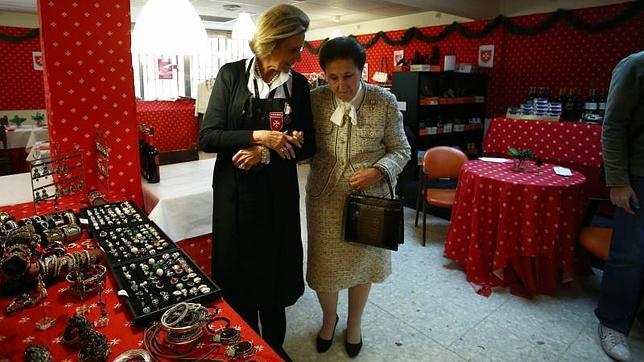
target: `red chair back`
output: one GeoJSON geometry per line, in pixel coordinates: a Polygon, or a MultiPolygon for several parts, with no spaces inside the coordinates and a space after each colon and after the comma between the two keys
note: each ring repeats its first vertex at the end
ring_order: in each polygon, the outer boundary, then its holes
{"type": "Polygon", "coordinates": [[[460,150],[452,147],[442,146],[437,146],[427,150],[423,158],[423,170],[428,179],[449,178],[457,178],[463,165],[468,161],[468,157],[460,150]]]}

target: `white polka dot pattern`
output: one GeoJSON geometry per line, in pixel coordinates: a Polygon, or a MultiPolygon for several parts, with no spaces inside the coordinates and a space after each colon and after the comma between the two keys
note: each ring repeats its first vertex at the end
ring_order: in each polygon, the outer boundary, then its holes
{"type": "Polygon", "coordinates": [[[194,115],[195,109],[195,105],[194,101],[188,100],[183,101],[141,101],[136,103],[137,122],[145,124],[154,127],[155,133],[153,142],[159,151],[167,151],[191,148],[198,140],[199,125],[194,115]]]}
{"type": "Polygon", "coordinates": [[[526,120],[516,120],[501,118],[495,118],[491,124],[484,140],[484,154],[489,155],[505,155],[509,147],[515,147],[520,149],[527,148],[533,151],[538,157],[547,162],[573,164],[598,168],[602,162],[601,149],[601,126],[595,125],[576,123],[526,120]]]}
{"type": "MultiPolygon", "coordinates": [[[[514,35],[500,28],[480,39],[466,39],[456,32],[438,43],[428,44],[415,40],[404,46],[389,46],[381,40],[366,51],[370,82],[373,73],[380,70],[381,59],[385,58],[387,70],[391,75],[394,50],[404,50],[406,59],[410,60],[416,50],[423,56],[430,54],[433,45],[439,46],[441,53],[441,66],[445,54],[454,54],[458,63],[477,64],[479,45],[495,44],[494,68],[483,70],[488,76],[488,93],[486,101],[486,113],[488,117],[505,114],[508,107],[517,106],[526,100],[530,86],[547,87],[555,97],[561,87],[582,89],[585,97],[589,88],[608,88],[612,69],[619,60],[627,55],[644,49],[644,37],[640,36],[644,25],[644,12],[640,12],[628,21],[609,31],[590,33],[577,31],[563,23],[559,23],[548,31],[537,36],[526,36],[514,35]]],[[[575,14],[592,24],[607,19],[621,12],[627,4],[618,4],[606,6],[575,10],[575,14]]],[[[317,56],[303,50],[302,59],[294,68],[301,72],[321,72],[317,56]]],[[[549,14],[540,14],[511,18],[520,25],[534,25],[539,23],[549,14]]],[[[466,27],[474,31],[482,29],[489,21],[483,20],[466,23],[466,27]]],[[[435,35],[441,32],[446,26],[420,28],[424,35],[435,35]]],[[[390,38],[398,40],[404,35],[404,30],[386,32],[390,38]]],[[[374,33],[356,37],[363,44],[372,38],[374,33]]],[[[319,46],[320,41],[313,41],[311,46],[319,46]]]]}
{"type": "Polygon", "coordinates": [[[86,182],[90,188],[98,184],[95,157],[95,131],[100,128],[107,136],[110,150],[109,183],[110,189],[121,193],[141,205],[142,200],[138,150],[138,139],[130,48],[130,25],[129,0],[103,0],[60,2],[40,0],[39,8],[45,75],[45,92],[51,141],[58,147],[58,152],[67,152],[77,149],[84,149],[86,182]]]}
{"type": "MultiPolygon", "coordinates": [[[[445,244],[445,255],[463,265],[468,279],[483,294],[489,294],[491,287],[504,285],[503,275],[507,268],[512,267],[515,258],[526,257],[544,258],[555,269],[545,273],[554,277],[562,270],[567,280],[572,274],[572,265],[576,236],[586,200],[584,189],[585,177],[575,170],[572,177],[562,177],[555,174],[550,164],[546,164],[539,169],[540,174],[529,172],[513,172],[511,163],[502,164],[479,161],[470,161],[463,168],[460,174],[455,203],[445,244]]],[[[521,275],[526,285],[537,285],[545,279],[542,275],[521,275]]]]}
{"type": "MultiPolygon", "coordinates": [[[[37,37],[17,44],[13,44],[6,41],[0,41],[0,82],[0,110],[45,109],[45,103],[43,81],[43,72],[40,70],[35,70],[33,65],[32,52],[36,51],[40,51],[40,39],[37,37]]],[[[33,29],[0,26],[0,33],[6,34],[12,36],[22,36],[33,29]]]]}

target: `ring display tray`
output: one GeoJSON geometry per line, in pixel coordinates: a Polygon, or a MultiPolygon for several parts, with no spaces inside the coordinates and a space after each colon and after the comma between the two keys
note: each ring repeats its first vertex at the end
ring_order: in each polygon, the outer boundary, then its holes
{"type": "Polygon", "coordinates": [[[87,221],[86,224],[91,233],[102,230],[107,230],[122,227],[126,227],[140,224],[148,222],[148,218],[142,210],[131,201],[125,201],[86,208],[81,210],[81,217],[87,221]]]}
{"type": "Polygon", "coordinates": [[[118,266],[110,264],[110,268],[118,286],[118,295],[123,297],[136,327],[142,327],[159,318],[164,311],[176,304],[181,302],[200,303],[204,304],[221,298],[221,289],[203,273],[183,251],[179,248],[166,251],[152,258],[141,258],[118,266]]]}
{"type": "Polygon", "coordinates": [[[135,327],[141,327],[159,318],[164,311],[179,302],[206,303],[219,299],[221,295],[221,289],[193,262],[194,261],[131,201],[125,201],[81,209],[82,223],[88,226],[91,233],[106,257],[107,263],[116,283],[118,291],[133,318],[135,327]]]}
{"type": "Polygon", "coordinates": [[[136,259],[148,257],[152,258],[162,254],[169,250],[179,248],[153,221],[149,220],[147,222],[135,225],[125,226],[120,226],[112,229],[95,231],[92,235],[105,255],[109,263],[114,265],[118,265],[129,262],[136,259]]]}

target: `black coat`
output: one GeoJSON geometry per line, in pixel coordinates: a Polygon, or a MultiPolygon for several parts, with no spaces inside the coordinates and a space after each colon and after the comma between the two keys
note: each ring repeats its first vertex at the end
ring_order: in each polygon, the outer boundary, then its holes
{"type": "MultiPolygon", "coordinates": [[[[256,309],[268,309],[292,305],[304,292],[303,269],[303,256],[300,225],[298,180],[295,160],[284,160],[272,151],[270,165],[259,165],[248,171],[239,170],[232,162],[233,155],[238,151],[251,145],[252,128],[243,120],[251,94],[247,87],[248,80],[244,60],[224,65],[219,71],[200,130],[199,143],[204,152],[218,152],[213,178],[214,201],[213,220],[212,266],[213,280],[222,288],[224,296],[233,306],[256,309]]],[[[297,160],[309,158],[316,152],[308,83],[301,74],[292,71],[293,80],[291,91],[292,129],[304,131],[305,142],[302,148],[295,147],[297,160]]]]}

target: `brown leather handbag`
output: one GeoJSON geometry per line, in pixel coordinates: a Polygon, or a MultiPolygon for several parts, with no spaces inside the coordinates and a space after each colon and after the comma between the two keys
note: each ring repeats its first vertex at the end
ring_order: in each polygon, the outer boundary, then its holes
{"type": "Polygon", "coordinates": [[[353,193],[347,196],[345,214],[344,237],[345,241],[354,242],[376,247],[397,251],[398,245],[404,243],[403,203],[401,199],[395,196],[391,183],[387,178],[391,198],[384,198],[367,195],[363,193],[353,193]]]}

